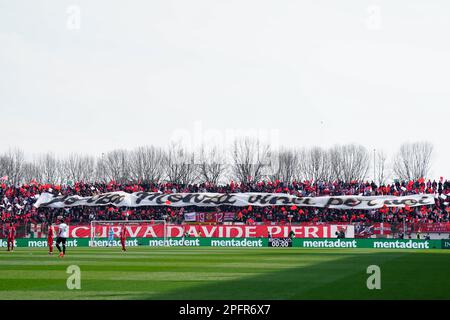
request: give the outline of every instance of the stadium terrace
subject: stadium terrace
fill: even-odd
[[[108,183],[95,183],[77,182],[71,185],[40,184],[35,182],[18,186],[8,185],[4,183],[0,185],[1,204],[0,208],[1,220],[4,226],[11,221],[29,231],[32,225],[46,225],[55,221],[56,217],[63,216],[72,225],[87,225],[93,220],[164,220],[170,224],[199,223],[220,224],[225,223],[253,225],[262,224],[302,224],[333,223],[356,224],[357,230],[372,226],[372,229],[384,229],[379,224],[402,225],[406,223],[411,226],[427,225],[430,230],[447,231],[450,209],[448,197],[450,193],[450,181],[427,181],[421,179],[417,181],[407,181],[378,186],[374,183],[364,182],[321,181],[313,182],[308,181],[294,182],[269,181],[254,183],[241,183],[231,182],[225,185],[201,184],[186,185],[171,183],[119,183],[112,181]],[[345,197],[355,199],[366,197],[386,197],[387,202],[375,209],[358,209],[355,202],[347,202],[349,209],[335,209],[332,205],[344,204]],[[37,208],[36,203],[42,194],[48,194],[53,201],[73,204],[84,198],[89,198],[93,206],[44,206]],[[412,201],[391,206],[389,197],[426,196],[432,196],[433,203],[426,205]],[[246,193],[258,194],[248,198],[249,202],[235,207],[232,198]],[[118,206],[116,204],[132,194],[136,194],[136,202],[141,206]],[[328,201],[322,206],[308,206],[324,196]],[[203,193],[213,193],[217,195],[207,199],[199,195]],[[207,200],[209,204],[203,207],[198,204]],[[151,205],[145,205],[146,201],[156,201]],[[177,202],[183,203],[183,206],[176,207]],[[95,201],[100,201],[103,205],[98,205]],[[291,202],[285,199],[298,199]],[[256,205],[257,200],[263,205]]]
[[[384,206],[389,207],[420,206],[435,205],[435,195],[412,195],[400,197],[384,196],[375,196],[371,197],[353,196],[315,197],[310,197],[306,198],[280,194],[254,193],[219,194],[215,193],[179,193],[169,194],[138,192],[130,194],[122,192],[111,192],[90,197],[68,196],[54,196],[48,193],[41,194],[34,206],[38,208],[42,207],[59,208],[63,208],[77,206],[100,206],[111,205],[119,207],[158,206],[164,205],[177,207],[192,206],[206,207],[229,206],[272,206],[294,205],[299,206],[344,209],[367,209],[380,208]]]

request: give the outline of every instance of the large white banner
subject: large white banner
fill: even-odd
[[[176,193],[168,194],[143,192],[127,193],[121,192],[111,192],[88,197],[82,197],[77,195],[71,196],[57,196],[47,193],[41,194],[34,206],[42,209],[42,207],[61,208],[79,206],[101,206],[112,205],[118,207],[163,206],[181,207],[188,206],[210,207],[223,206],[290,206],[295,205],[299,207],[316,207],[338,209],[376,209],[384,206],[391,207],[402,207],[409,206],[411,207],[431,205],[435,204],[435,195],[426,194],[397,197],[393,196],[338,196],[316,197],[299,197],[285,194],[275,193],[232,193],[228,194],[218,193]]]

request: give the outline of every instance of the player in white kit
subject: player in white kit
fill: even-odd
[[[58,226],[58,229],[56,242],[56,246],[60,253],[59,252],[59,257],[63,258],[66,252],[66,241],[68,237],[69,230],[69,226],[65,223],[63,219],[61,217],[60,221],[59,219],[60,223]],[[60,245],[62,242],[62,251]]]

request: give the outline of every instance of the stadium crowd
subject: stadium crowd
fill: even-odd
[[[424,180],[397,182],[391,184],[379,186],[372,182],[324,182],[320,181],[312,183],[308,181],[287,183],[279,181],[269,181],[254,183],[237,183],[232,181],[225,185],[202,184],[198,185],[183,185],[171,183],[138,183],[122,184],[112,181],[108,183],[88,183],[78,182],[71,185],[62,185],[40,184],[34,181],[20,186],[10,186],[3,182],[0,186],[0,209],[2,223],[13,221],[18,224],[30,222],[35,223],[46,223],[55,221],[57,216],[64,216],[69,223],[87,223],[92,220],[116,220],[120,219],[139,220],[165,219],[171,223],[183,223],[185,212],[232,212],[234,221],[250,224],[261,222],[294,223],[309,222],[313,223],[334,222],[362,223],[377,222],[400,223],[405,217],[407,222],[422,223],[449,222],[450,206],[446,195],[450,196],[450,181],[441,179],[437,181]],[[239,207],[198,208],[194,207],[174,208],[163,206],[128,208],[118,208],[113,206],[95,207],[75,207],[62,209],[44,208],[36,209],[33,205],[41,193],[46,192],[56,195],[72,195],[89,196],[112,191],[136,192],[140,191],[168,193],[183,192],[209,192],[228,193],[251,192],[284,193],[304,197],[310,196],[363,195],[367,196],[384,195],[400,196],[423,193],[439,195],[434,206],[395,209],[384,207],[377,210],[336,210],[324,208],[302,208],[295,206]]]

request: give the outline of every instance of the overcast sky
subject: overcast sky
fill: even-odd
[[[186,145],[216,142],[225,145],[236,135],[256,135],[274,145],[301,146],[359,143],[370,149],[383,149],[391,156],[402,142],[428,140],[436,146],[432,175],[450,177],[450,156],[448,123],[450,118],[450,1],[363,1],[275,1],[249,0],[229,1],[122,1],[0,0],[0,116],[2,133],[0,153],[11,147],[20,147],[29,155],[50,151],[58,155],[76,152],[98,155],[114,148],[131,148],[147,144],[163,146],[181,137]]]

